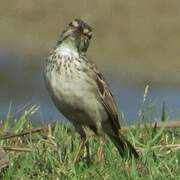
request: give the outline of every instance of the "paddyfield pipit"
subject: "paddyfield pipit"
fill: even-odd
[[[86,134],[83,127],[89,127],[96,135],[103,137],[106,133],[114,144],[123,158],[127,148],[129,153],[137,158],[138,154],[135,149],[127,139],[120,133],[120,123],[119,123],[117,107],[109,87],[103,76],[99,71],[93,62],[89,60],[86,54],[92,34],[92,28],[80,19],[75,19],[70,23],[62,33],[54,49],[52,49],[46,61],[44,76],[47,88],[57,108],[74,126],[76,130],[80,135],[82,141],[79,150],[75,159],[78,160],[81,149],[84,147],[86,140]]]

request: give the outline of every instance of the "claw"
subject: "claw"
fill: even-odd
[[[100,140],[100,146],[97,151],[97,155],[98,161],[102,161],[104,158],[104,152],[103,147],[105,143],[105,137],[101,137]]]
[[[74,162],[76,164],[79,162],[80,158],[80,154],[84,147],[86,142],[86,139],[83,138],[81,141],[79,149],[75,157]]]

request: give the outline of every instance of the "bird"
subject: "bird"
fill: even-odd
[[[81,137],[81,141],[79,149],[75,158],[75,162],[79,161],[80,152],[85,146],[87,138],[85,128],[89,128],[91,130],[99,137],[104,137],[106,135],[110,138],[122,157],[124,157],[128,149],[130,156],[139,157],[138,153],[130,142],[123,135],[120,130],[121,128],[118,115],[118,109],[110,88],[104,77],[92,60],[90,60],[86,54],[92,37],[92,27],[81,19],[76,18],[69,23],[61,34],[54,48],[50,52],[45,62],[44,74],[45,84],[54,103],[57,108],[72,124]]]

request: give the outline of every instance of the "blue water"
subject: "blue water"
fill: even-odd
[[[48,94],[43,84],[42,89],[32,96],[13,97],[15,98],[9,100],[9,97],[3,98],[5,101],[1,101],[0,105],[1,117],[6,117],[11,101],[12,103],[11,110],[12,114],[16,112],[26,105],[31,104],[36,104],[40,106],[39,110],[36,113],[32,118],[33,120],[43,122],[53,120],[63,120],[64,118],[58,111],[55,107]],[[154,111],[154,118],[160,118],[161,109],[162,107],[162,103],[165,102],[168,113],[169,118],[173,119],[180,117],[179,108],[180,110],[180,95],[179,97],[180,89],[178,88],[155,88],[151,89],[151,86],[147,97],[149,103],[152,107],[152,111]],[[134,121],[138,119],[138,113],[142,103],[144,91],[144,88],[134,88],[131,86],[124,86],[118,87],[113,87],[113,93],[117,103],[120,111],[124,114],[125,118],[129,121]]]
[[[30,58],[25,61],[23,56],[17,56],[16,54],[12,54],[8,56],[2,56],[2,53],[0,56],[0,119],[6,118],[9,107],[10,102],[12,102],[11,111],[13,115],[24,106],[28,104],[36,104],[40,106],[40,108],[32,118],[35,121],[39,121],[43,122],[53,120],[60,120],[65,119],[57,110],[52,102],[46,89],[44,83],[42,72],[42,65],[43,57],[40,62],[38,59],[37,61]],[[123,112],[125,118],[129,121],[133,121],[138,119],[138,113],[142,103],[144,91],[146,84],[142,85],[138,85],[134,82],[130,83],[126,83],[121,80],[117,81],[113,81],[109,76],[105,74],[106,78],[110,85],[117,103],[120,111]],[[170,86],[161,86],[155,87],[152,82],[149,88],[148,97],[148,101],[151,101],[150,105],[152,112],[154,108],[153,118],[159,118],[163,100],[166,104],[166,108],[168,115],[171,119],[180,117],[180,87]]]

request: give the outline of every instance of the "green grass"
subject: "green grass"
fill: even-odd
[[[176,144],[180,143],[180,129],[163,129],[149,128],[139,129],[137,124],[135,128],[123,134],[132,142],[132,143],[141,150],[139,160],[131,159],[122,159],[114,146],[108,139],[104,147],[104,158],[102,161],[98,161],[97,156],[97,150],[99,146],[99,142],[97,138],[91,137],[89,139],[91,161],[87,160],[85,150],[81,155],[81,159],[79,164],[74,164],[73,161],[79,146],[80,140],[79,136],[73,130],[69,125],[64,125],[60,123],[56,123],[52,131],[52,135],[55,139],[48,139],[44,137],[49,133],[45,132],[32,134],[24,136],[4,140],[0,140],[0,145],[4,147],[15,147],[28,148],[32,150],[31,152],[24,152],[6,151],[7,154],[10,160],[10,166],[1,173],[0,179],[53,179],[92,179],[97,180],[101,179],[105,180],[112,179],[144,179],[148,180],[150,179],[154,180],[159,179],[180,179],[180,150],[173,148],[164,148],[163,145],[168,144]],[[35,111],[34,107],[29,110],[24,112],[18,119],[7,119],[1,122],[0,131],[1,136],[8,132],[15,133],[19,133],[33,128],[30,119],[31,114]],[[158,145],[162,145],[162,147],[158,147]]]

